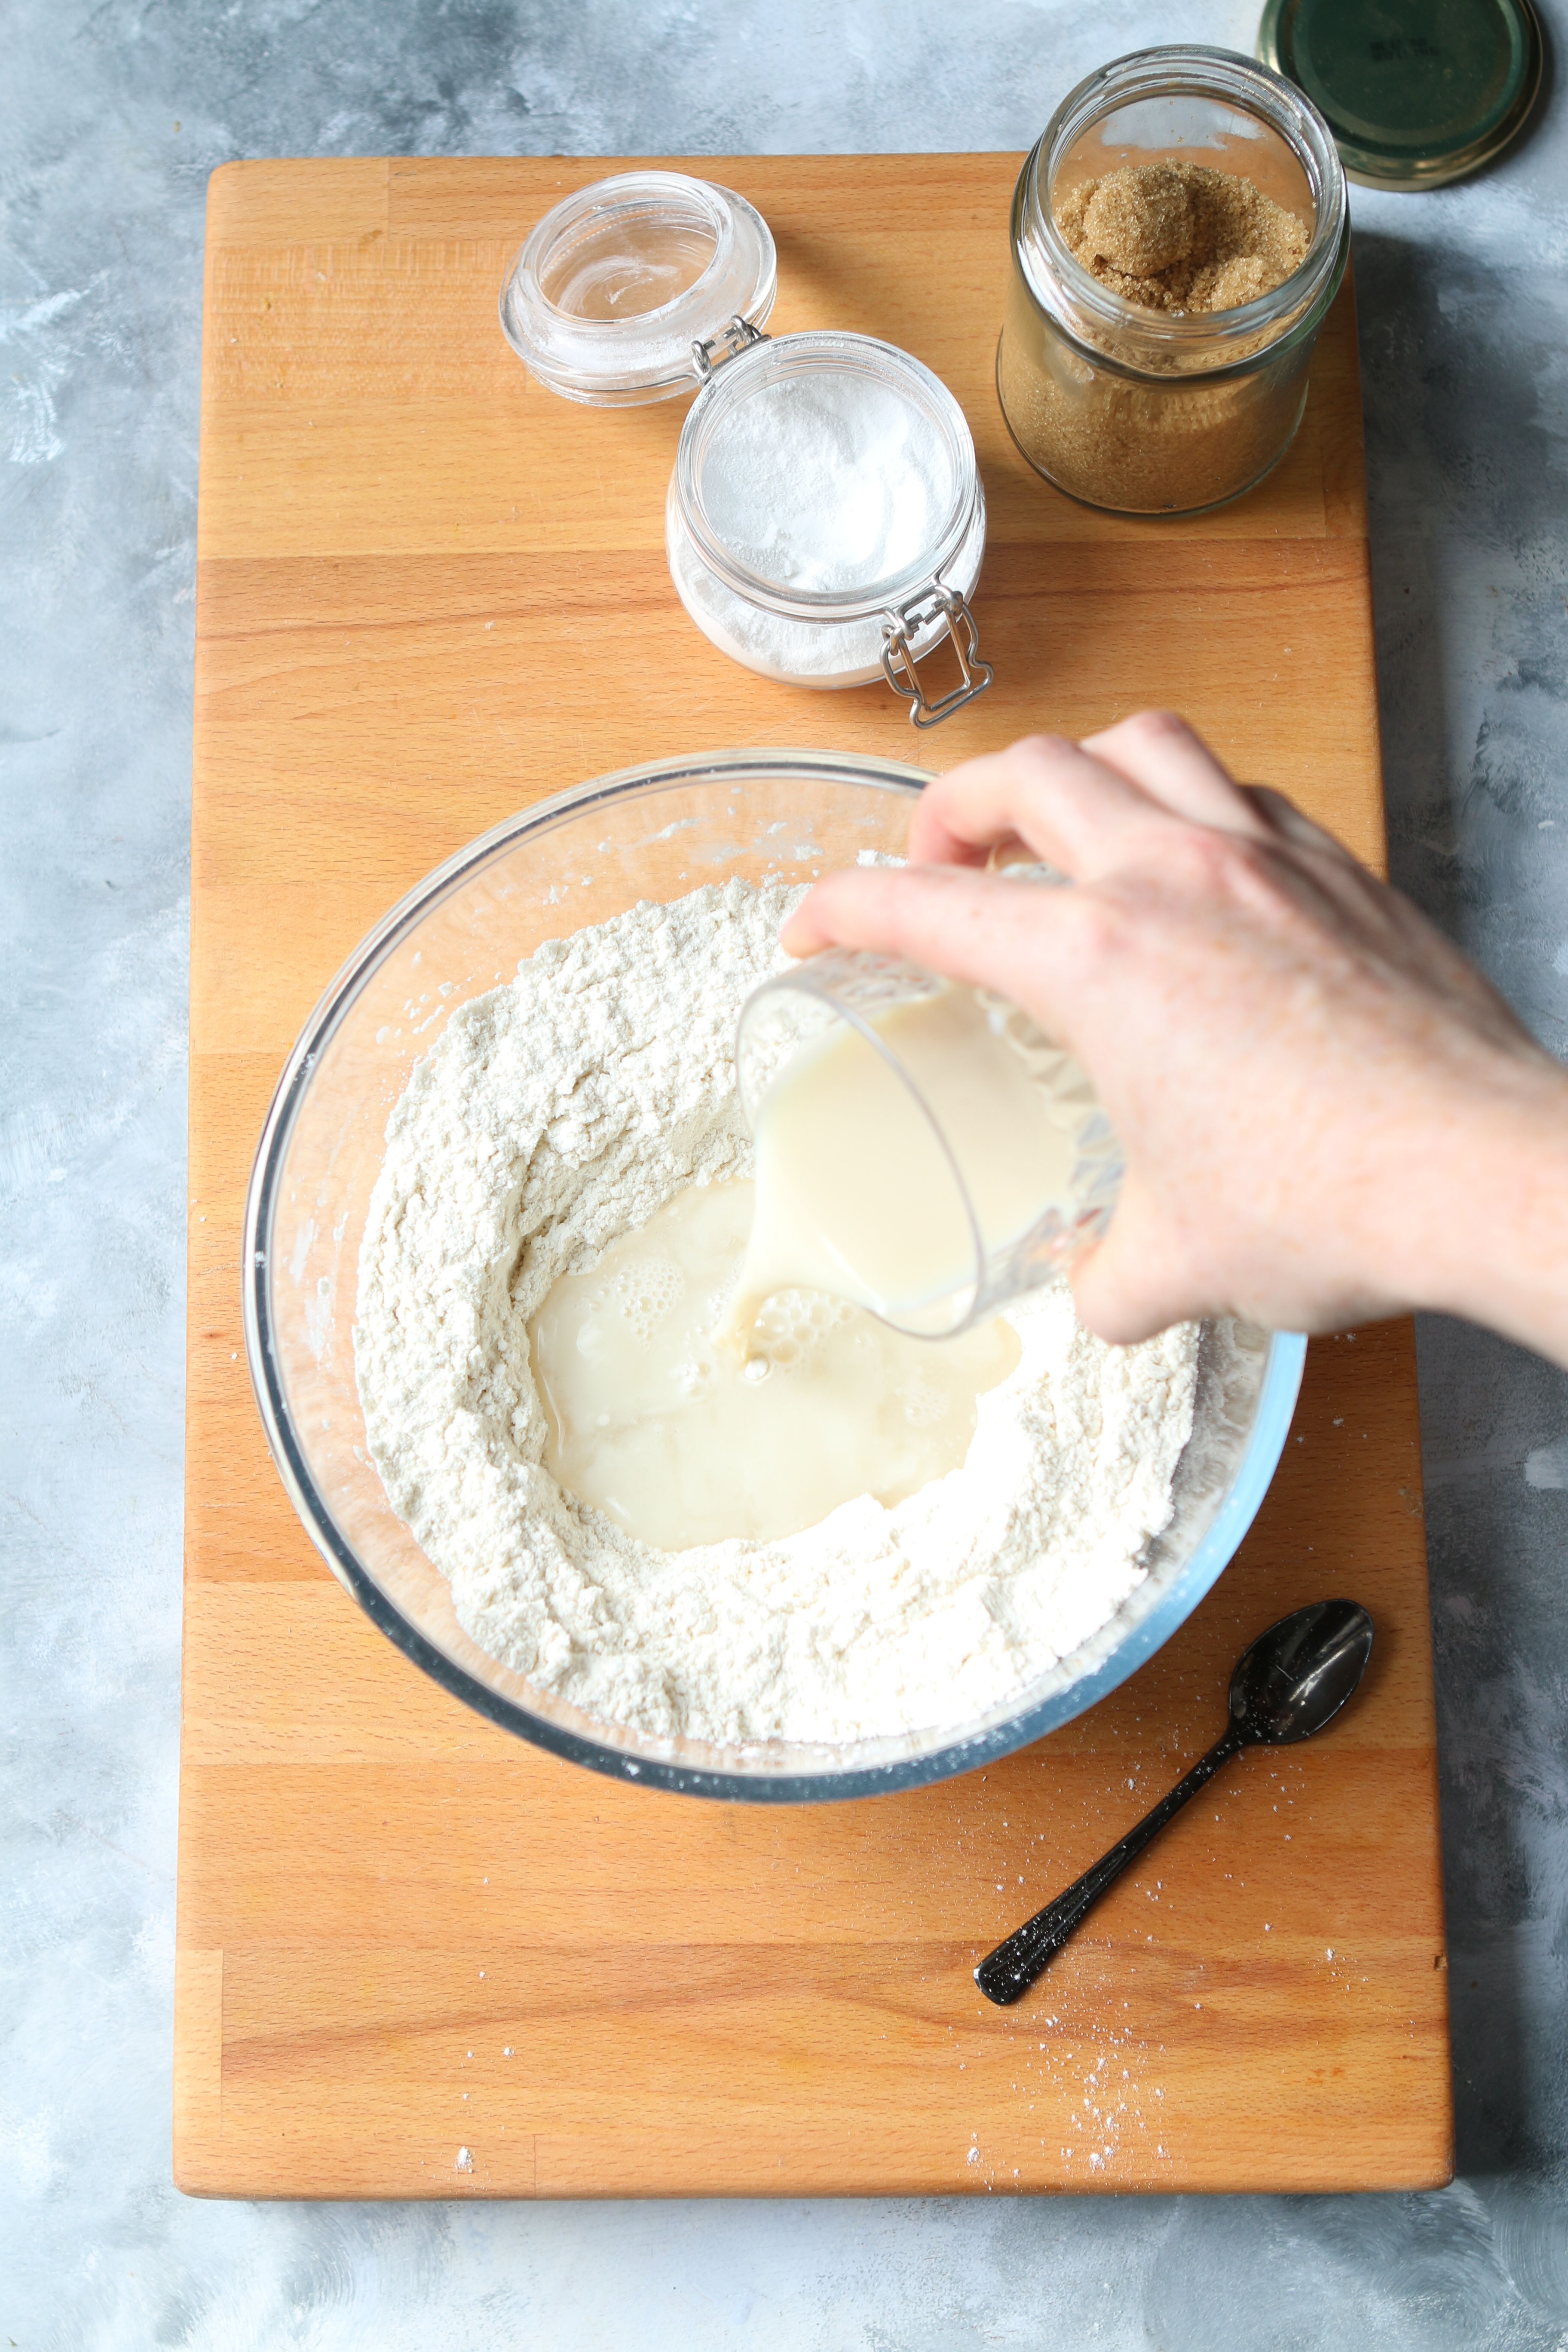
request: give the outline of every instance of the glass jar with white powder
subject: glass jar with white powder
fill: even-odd
[[[720,649],[763,676],[818,688],[888,681],[920,727],[937,723],[991,683],[969,601],[982,567],[986,515],[972,437],[958,402],[912,354],[867,336],[819,329],[770,339],[763,331],[777,285],[773,238],[761,216],[737,194],[678,173],[621,174],[573,194],[541,221],[515,259],[501,293],[501,321],[509,341],[542,383],[566,397],[596,405],[631,405],[698,391],[682,431],[667,502],[666,543],[674,586],[692,620]],[[917,665],[945,641],[956,655],[957,682],[932,699]]]

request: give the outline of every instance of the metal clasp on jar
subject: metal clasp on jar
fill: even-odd
[[[993,682],[993,667],[980,660],[977,625],[963,596],[938,583],[921,597],[883,616],[883,667],[889,687],[910,705],[910,720],[921,729],[938,724],[987,688]],[[928,699],[920,679],[912,646],[921,631],[940,616],[946,618],[946,634],[954,646],[961,672],[960,684],[933,703]]]
[[[718,367],[755,344],[771,339],[764,332],[738,313],[733,315],[723,328],[710,337],[694,340],[691,347],[693,366],[700,381],[705,384]]]

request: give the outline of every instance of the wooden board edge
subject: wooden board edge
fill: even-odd
[[[1451,2146],[1385,2168],[1313,2173],[1310,2178],[1283,2167],[1276,2172],[1196,2177],[1178,2172],[1157,2181],[1093,2180],[1020,2184],[1008,2180],[938,2179],[904,2173],[846,2178],[809,2186],[733,2177],[678,2188],[635,2174],[559,2189],[533,2187],[524,2177],[477,2183],[456,2171],[433,2179],[427,2169],[389,2187],[334,2173],[314,2177],[291,2167],[285,2180],[271,2165],[216,2148],[193,2167],[176,2168],[175,2184],[185,2196],[219,2200],[342,2202],[437,2202],[581,2204],[629,2200],[656,2203],[736,2200],[771,2203],[805,2198],[813,2202],[897,2199],[1037,2199],[1353,2195],[1427,2193],[1449,2187],[1456,2176]]]
[[[235,159],[216,166],[208,176],[205,215],[206,246],[209,262],[215,249],[277,233],[279,192],[287,187],[289,210],[299,206],[302,181],[307,181],[321,209],[321,238],[386,230],[388,189],[397,158],[369,156]]]
[[[175,2187],[188,2196],[233,2193],[207,2185],[222,2173],[223,1951],[176,1946],[174,2010],[173,2173]]]

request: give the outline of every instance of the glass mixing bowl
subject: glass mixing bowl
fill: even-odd
[[[739,1747],[644,1735],[596,1720],[487,1656],[458,1624],[447,1583],[390,1507],[366,1449],[351,1343],[361,1239],[389,1115],[416,1063],[458,1005],[506,980],[542,942],[610,918],[642,899],[668,900],[726,877],[805,883],[826,867],[901,849],[910,806],[927,777],[897,763],[805,752],[747,751],[666,762],[600,779],[534,807],[460,850],[386,916],[326,991],[289,1060],[266,1121],[247,1200],[244,1263],[247,1353],[268,1440],[299,1515],[331,1570],[394,1643],[446,1688],[501,1726],[554,1752],[617,1777],[730,1801],[795,1801],[872,1795],[957,1774],[1027,1744],[1073,1718],[1121,1683],[1184,1622],[1228,1562],[1253,1517],[1281,1454],[1300,1381],[1305,1342],[1244,1328],[1205,1336],[1196,1436],[1178,1475],[1174,1519],[1153,1550],[1148,1577],[1099,1635],[1002,1704],[971,1721],[839,1747],[774,1741]]]

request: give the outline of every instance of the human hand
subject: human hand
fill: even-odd
[[[1325,1329],[1426,1304],[1469,1314],[1568,1360],[1568,1076],[1527,1034],[1501,998],[1418,911],[1276,792],[1237,785],[1192,730],[1166,714],[1142,714],[1078,744],[1041,736],[963,764],[931,784],[911,821],[907,868],[843,870],[824,877],[784,929],[784,945],[799,955],[833,944],[896,953],[1016,1001],[1082,1062],[1121,1139],[1127,1175],[1109,1231],[1072,1273],[1081,1319],[1106,1339],[1130,1343],[1182,1318],[1230,1311],[1276,1328]],[[1069,886],[1043,888],[980,869],[1009,849],[1048,862]]]

